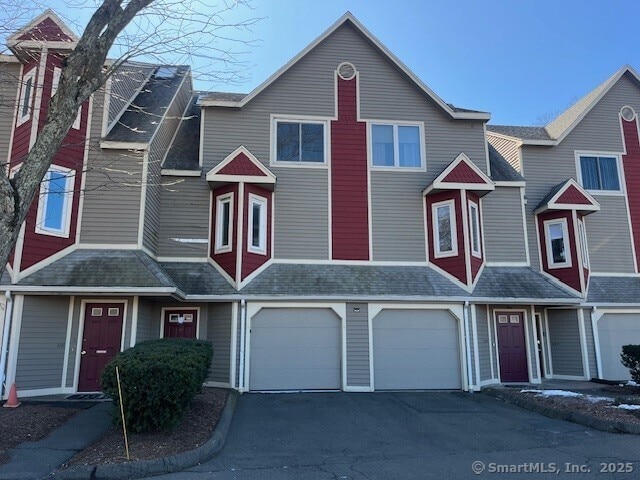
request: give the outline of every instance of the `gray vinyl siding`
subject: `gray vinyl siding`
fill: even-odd
[[[521,172],[521,163],[519,141],[510,140],[495,136],[488,133],[487,138],[488,143],[492,145],[507,161],[515,170]]]
[[[207,240],[209,233],[210,188],[205,180],[199,177],[172,177],[170,182],[161,185],[159,219],[158,257],[207,257],[207,243],[179,243],[173,238]]]
[[[146,80],[154,68],[152,67],[144,67],[122,66],[115,72],[111,78],[111,92],[109,100],[108,126],[120,115],[123,110],[130,102]]]
[[[130,348],[131,337],[132,327],[132,316],[133,312],[132,305],[132,298],[128,298],[126,301],[126,315],[123,327],[124,331],[123,336],[124,334],[124,350]],[[106,303],[108,300],[105,300]]]
[[[554,375],[583,376],[582,353],[581,349],[577,310],[547,310],[548,319],[551,357]]]
[[[235,383],[236,387],[240,387],[240,371],[241,333],[241,320],[242,316],[241,312],[243,308],[239,305],[237,310],[238,314],[238,318],[236,324],[237,325],[236,332],[236,357],[235,355],[236,366]]]
[[[596,200],[601,204],[601,210],[585,217],[585,226],[591,267],[593,272],[613,272],[634,273],[633,254],[633,248],[625,198],[620,196],[597,196]]]
[[[597,363],[595,349],[595,344],[592,325],[591,318],[591,312],[587,309],[583,309],[584,322],[584,326],[586,341],[587,354],[590,373],[590,378],[597,378],[598,376]]]
[[[425,187],[424,179],[414,173],[371,171],[372,244],[374,261],[426,261],[426,251],[424,217],[425,213],[424,209],[422,191]]]
[[[21,390],[27,390],[49,388],[60,388],[62,379],[68,317],[69,297],[25,296],[22,317],[16,369],[16,383]]]
[[[20,68],[20,63],[0,63],[0,162],[4,164],[8,157],[11,134],[13,127],[14,115],[19,84]]]
[[[136,343],[159,338],[159,318],[154,313],[154,306],[153,302],[140,298],[138,309],[138,319],[137,326]]]
[[[346,312],[347,374],[347,386],[354,387],[359,386],[366,387],[370,386],[369,342],[368,313],[368,305],[365,303],[346,303]],[[354,309],[359,309],[359,312],[355,312]]]
[[[149,149],[148,168],[146,183],[146,196],[143,233],[143,246],[155,253],[158,247],[160,207],[160,196],[162,192],[161,184],[162,180],[160,175],[162,163],[179,125],[187,104],[191,99],[192,92],[191,87],[191,78],[186,76],[166,112],[161,124],[158,128]]]
[[[487,166],[483,124],[475,121],[454,121],[422,93],[347,23],[338,29],[239,111],[235,109],[207,108],[204,117],[203,156],[205,172],[210,170],[240,145],[244,145],[263,163],[269,167],[271,114],[335,117],[335,69],[340,62],[351,61],[359,72],[361,119],[424,122],[427,171],[406,175],[399,172],[372,172],[372,220],[374,260],[424,260],[424,226],[421,191],[463,150],[485,173]],[[275,258],[327,259],[329,250],[328,201],[327,171],[323,169],[270,167],[277,177],[275,200]],[[409,210],[401,228],[410,233],[400,236],[397,215],[405,215],[405,210]],[[394,197],[393,190],[398,191],[404,184],[408,191]],[[386,188],[379,187],[385,181]]]
[[[492,342],[489,334],[487,313],[485,305],[475,305],[476,319],[478,346],[478,354],[480,369],[480,381],[483,381],[492,379],[491,354]]]
[[[232,330],[232,303],[226,303],[222,304],[208,304],[207,328],[206,339],[212,343],[214,354],[207,381],[230,384],[230,372],[231,352],[230,350]]]
[[[575,151],[623,152],[623,144],[618,113],[623,105],[629,105],[640,112],[640,90],[624,75],[558,146],[550,147],[522,146],[524,176],[527,181],[527,209],[529,228],[529,241],[532,265],[537,267],[539,263],[538,254],[538,244],[532,212],[553,186],[568,178],[577,178]],[[587,230],[591,260],[594,270],[605,268],[607,272],[633,272],[631,242],[629,238],[628,217],[621,197],[611,197],[595,194],[595,199],[603,205],[602,210],[587,216],[587,223],[592,225]],[[606,248],[594,249],[597,239],[611,237]],[[611,215],[615,216],[615,225],[608,219]]]
[[[496,187],[495,191],[491,192],[482,198],[482,217],[484,232],[484,241],[486,258],[487,262],[526,262],[525,236],[523,222],[521,191],[520,188],[510,187]]]
[[[66,387],[73,387],[77,372],[76,373],[77,345],[80,326],[84,320],[80,318],[81,299],[75,296],[73,305],[72,326],[71,332],[68,365],[66,380]]]
[[[103,119],[102,108],[104,104],[104,92],[102,88],[94,93],[93,100],[94,106],[90,125],[91,135],[83,199],[80,239],[81,243],[118,244],[137,244],[141,197],[143,153],[123,150],[109,150],[101,149],[99,144],[101,135]]]

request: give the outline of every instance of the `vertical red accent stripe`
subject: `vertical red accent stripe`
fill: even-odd
[[[625,177],[627,195],[629,204],[631,224],[636,258],[640,258],[640,188],[637,187],[640,185],[640,140],[638,134],[637,118],[630,122],[622,119],[622,123],[626,153],[622,158]],[[637,272],[639,271],[637,261],[635,267]]]
[[[338,78],[338,121],[331,121],[331,192],[332,258],[342,260],[369,260],[368,190],[367,169],[366,123],[357,121],[357,82],[355,78],[349,81]]]

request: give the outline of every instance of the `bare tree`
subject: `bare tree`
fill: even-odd
[[[96,5],[87,0],[68,0],[69,4],[78,9],[92,8],[92,14],[75,47],[64,59],[56,94],[51,100],[46,118],[29,153],[21,161],[21,168],[9,176],[7,168],[0,168],[0,265],[6,265],[20,233],[21,227],[38,192],[42,181],[76,118],[78,110],[87,99],[105,84],[106,80],[125,63],[137,58],[152,60],[162,59],[168,55],[185,63],[194,58],[207,59],[209,66],[203,76],[227,82],[234,80],[241,69],[236,59],[241,50],[229,50],[229,42],[236,42],[241,46],[247,46],[247,40],[235,37],[239,31],[242,36],[258,19],[250,18],[235,22],[225,21],[225,15],[241,7],[248,7],[248,0],[237,0],[217,6],[198,0],[102,0]],[[0,7],[0,37],[6,37],[27,23],[25,16],[46,7],[34,2],[27,7],[24,1],[5,0]],[[109,52],[115,52],[116,60],[107,61]]]

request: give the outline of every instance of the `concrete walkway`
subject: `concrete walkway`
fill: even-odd
[[[101,402],[91,408],[84,410],[44,438],[34,442],[24,442],[8,452],[11,457],[10,462],[0,467],[0,480],[37,480],[45,478],[55,469],[92,443],[105,433],[111,425],[111,402]]]

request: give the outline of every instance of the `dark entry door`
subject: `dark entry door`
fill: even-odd
[[[197,317],[198,309],[182,309],[180,310],[165,310],[164,319],[164,338],[196,338],[197,324],[198,319]]]
[[[124,304],[120,303],[86,303],[78,388],[80,392],[100,391],[100,375],[105,365],[120,351],[124,310]]]
[[[502,382],[529,382],[528,372],[524,326],[524,316],[523,312],[496,311],[496,321],[498,337],[498,348],[500,367],[500,376]]]

